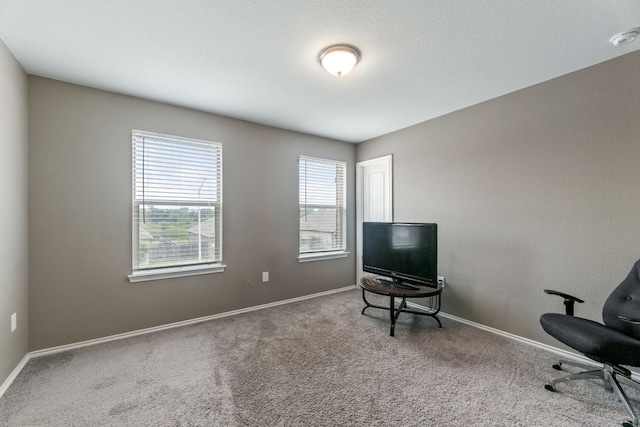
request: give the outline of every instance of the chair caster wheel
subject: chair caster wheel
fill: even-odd
[[[552,369],[558,370],[562,370],[562,365],[560,364],[555,364],[551,366],[554,368]]]
[[[556,390],[554,386],[550,384],[545,384],[545,389],[552,392],[555,392]]]
[[[622,424],[623,427],[634,427],[634,425],[631,421],[627,420],[626,422],[625,420]]]

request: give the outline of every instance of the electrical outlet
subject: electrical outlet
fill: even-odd
[[[268,282],[269,280],[269,272],[262,272],[262,280],[263,284],[264,282]]]
[[[443,288],[447,287],[446,286],[446,281],[444,276],[438,276],[437,279],[439,285]]]
[[[11,316],[11,332],[13,332],[16,330],[17,326],[17,314],[15,313],[14,312]]]

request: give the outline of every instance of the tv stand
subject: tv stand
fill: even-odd
[[[366,305],[360,313],[364,315],[366,309],[371,307],[390,311],[390,336],[394,336],[395,323],[400,313],[407,313],[430,316],[436,320],[440,328],[443,326],[437,316],[440,310],[442,288],[439,284],[434,288],[424,286],[422,287],[411,286],[418,289],[406,289],[395,285],[398,283],[388,280],[380,279],[374,276],[365,276],[360,281],[360,286],[362,289],[362,296]],[[429,297],[435,298],[435,308],[421,311],[407,309],[406,298],[424,298]],[[389,307],[380,306],[372,304],[367,301],[365,291],[381,295],[389,296]],[[396,309],[395,298],[403,298],[400,304]]]

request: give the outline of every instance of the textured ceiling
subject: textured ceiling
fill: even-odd
[[[614,33],[640,25],[640,0],[321,0],[0,0],[0,37],[28,73],[270,125],[351,142],[363,141],[640,49],[640,40],[617,48],[607,41]],[[362,52],[362,60],[349,75],[339,78],[326,73],[317,62],[318,52],[326,46],[340,42],[356,45]]]

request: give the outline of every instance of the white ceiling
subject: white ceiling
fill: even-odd
[[[0,37],[28,73],[279,127],[351,142],[366,140],[640,49],[640,40],[618,48],[607,42],[613,34],[640,25],[640,0],[213,0],[0,0]],[[326,73],[316,59],[321,48],[337,43],[352,43],[362,51],[362,60],[350,74],[339,78]]]

